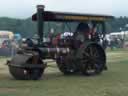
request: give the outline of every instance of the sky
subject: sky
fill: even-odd
[[[112,15],[117,17],[122,16],[128,16],[128,0],[0,0],[0,17],[7,16],[5,17],[20,18],[27,18],[31,16],[32,14],[36,12],[36,5],[40,4],[45,5],[45,10],[60,11],[65,12],[69,12],[86,13],[92,13],[103,14]]]

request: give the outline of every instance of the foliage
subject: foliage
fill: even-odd
[[[37,34],[37,27],[36,22],[34,22],[30,19],[32,18],[22,19],[17,19],[5,17],[1,17],[0,20],[0,30],[6,30],[11,31],[15,33],[19,33],[24,37],[31,37],[35,34]],[[126,24],[128,24],[128,18],[126,17],[118,17],[120,18],[115,18],[113,21],[109,22],[107,22],[107,26],[108,32],[119,32],[120,30],[121,27],[124,32],[124,30],[128,30],[128,28],[125,27]],[[63,27],[64,28],[62,23],[52,23],[54,22],[50,23],[46,22],[45,25],[44,30],[45,34],[43,35],[47,36],[51,30],[48,28],[53,28],[54,30],[55,36],[58,33],[63,31]],[[71,30],[72,29],[77,25],[73,24],[73,25],[69,24],[69,26],[72,26]],[[69,31],[67,26],[66,28],[65,26],[67,32],[68,31]]]

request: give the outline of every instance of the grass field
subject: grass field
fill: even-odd
[[[57,68],[48,68],[46,69],[45,74],[41,80],[35,81],[20,81],[14,80],[11,76],[8,71],[7,66],[4,65],[6,59],[0,58],[0,96],[128,96],[128,53],[127,54],[128,51],[112,51],[114,52],[109,51],[107,54],[108,58],[108,71],[103,72],[101,75],[92,77],[87,77],[79,75],[75,76],[65,76],[60,73]]]

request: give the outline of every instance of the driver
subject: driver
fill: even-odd
[[[78,48],[79,47],[83,44],[85,40],[89,40],[90,39],[89,35],[90,37],[90,28],[88,24],[86,23],[79,23],[76,29],[76,32],[74,34],[74,40],[75,40],[74,44],[74,48]]]
[[[83,42],[85,40],[86,40],[90,39],[89,34],[90,36],[90,28],[88,24],[86,23],[80,23],[76,29],[76,32],[74,34],[76,40],[79,40]]]

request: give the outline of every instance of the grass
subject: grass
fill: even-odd
[[[108,71],[103,72],[101,75],[92,77],[87,77],[79,75],[73,76],[65,76],[60,73],[58,69],[54,67],[52,69],[51,67],[46,69],[45,73],[41,80],[35,81],[22,81],[14,80],[11,76],[8,71],[7,66],[4,65],[6,59],[0,58],[0,96],[127,96],[128,94],[128,58],[127,60],[128,55],[127,50],[122,50],[124,51],[119,50],[115,50],[117,51],[109,51],[107,52],[108,62]]]

